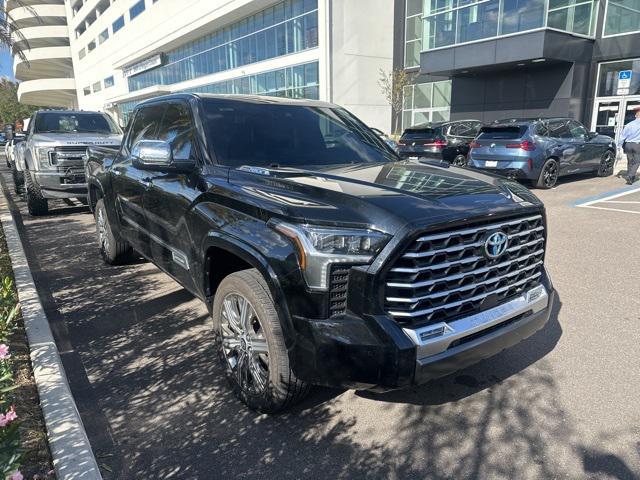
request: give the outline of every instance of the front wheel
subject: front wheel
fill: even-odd
[[[118,234],[113,232],[107,216],[103,199],[102,198],[97,201],[95,208],[95,216],[99,247],[100,253],[103,259],[107,264],[114,265],[118,265],[126,263],[130,260],[133,254],[133,250],[126,241],[122,240]]]
[[[26,186],[26,196],[28,211],[31,216],[40,216],[48,214],[48,200],[44,197],[40,188],[35,182],[31,175],[31,171],[24,171],[24,178]]]
[[[607,151],[603,156],[600,163],[599,167],[597,171],[597,176],[602,177],[607,177],[612,175],[614,170],[615,159],[615,155],[612,151]]]
[[[452,164],[460,167],[467,166],[467,159],[465,155],[459,154],[453,159]]]
[[[554,159],[548,159],[543,166],[539,177],[537,181],[535,186],[538,188],[547,189],[553,188],[556,184],[559,177],[559,167],[558,162]]]
[[[264,413],[274,413],[284,410],[303,398],[308,392],[310,386],[296,378],[290,367],[279,317],[266,282],[256,269],[250,269],[231,274],[223,279],[215,295],[213,309],[213,321],[218,355],[228,381],[235,395],[251,409]]]

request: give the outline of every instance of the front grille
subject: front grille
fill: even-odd
[[[539,284],[542,276],[545,241],[544,223],[541,214],[523,218],[506,220],[439,233],[429,233],[417,239],[392,266],[385,280],[385,309],[397,322],[425,325],[446,321],[476,313],[496,306]],[[501,231],[509,237],[507,250],[498,259],[490,259],[485,253],[485,242],[489,235]]]
[[[50,153],[50,161],[52,165],[59,165],[63,164],[72,165],[84,165],[87,153],[87,148],[79,146],[61,146],[57,147],[56,146],[54,151]]]
[[[338,265],[340,264],[331,266],[329,290],[329,316],[334,317],[346,313],[347,295],[350,265]]]
[[[74,165],[68,166],[57,166],[55,170],[59,173],[64,174],[64,177],[60,179],[62,184],[78,184],[85,183],[85,172],[83,166]]]

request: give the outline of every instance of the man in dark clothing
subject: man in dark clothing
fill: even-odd
[[[636,177],[640,163],[640,107],[635,108],[635,119],[631,122],[625,125],[618,141],[618,147],[622,147],[627,157],[628,164],[627,173],[627,184],[631,185],[636,181]]]

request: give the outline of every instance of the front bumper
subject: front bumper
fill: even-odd
[[[87,195],[87,186],[84,175],[62,173],[56,172],[34,172],[35,180],[40,188],[45,198],[85,198]]]
[[[292,368],[298,377],[311,383],[326,386],[387,391],[424,383],[449,374],[492,356],[532,335],[546,324],[554,307],[556,295],[546,273],[542,284],[499,306],[455,321],[419,328],[404,328],[388,316],[358,317],[350,316],[327,320],[308,320],[294,317],[294,324],[300,335],[290,352]]]

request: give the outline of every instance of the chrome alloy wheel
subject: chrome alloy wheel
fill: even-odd
[[[262,393],[267,387],[269,376],[269,361],[267,341],[256,311],[245,297],[236,293],[230,293],[224,298],[220,321],[223,351],[227,362],[239,386],[250,393],[255,394]]]
[[[543,174],[544,184],[547,188],[551,188],[555,186],[557,182],[559,176],[558,167],[555,162],[549,162],[544,168]]]
[[[106,217],[103,209],[101,207],[97,212],[97,226],[98,230],[99,242],[101,249],[106,252],[109,250],[109,244],[108,229]]]

